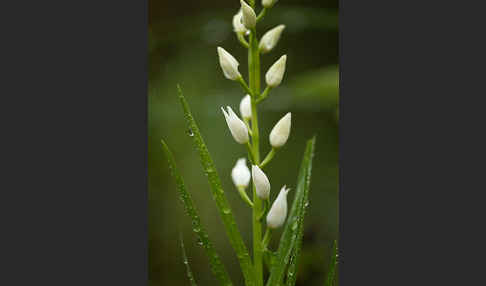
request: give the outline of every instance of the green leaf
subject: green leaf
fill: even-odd
[[[304,194],[304,198],[300,205],[301,210],[300,211],[298,226],[297,236],[296,240],[295,245],[292,251],[287,273],[286,286],[294,286],[296,282],[297,271],[297,267],[300,254],[302,247],[302,243],[304,231],[304,225],[303,220],[305,216],[305,212],[308,206],[308,195],[310,180],[312,164],[312,157],[305,174],[304,181],[303,185],[300,185],[305,189]],[[299,178],[299,182],[301,181]]]
[[[197,284],[192,273],[191,267],[190,267],[188,259],[186,253],[182,236],[182,234],[180,234],[180,242],[182,251],[183,261],[184,265],[185,263],[187,275],[189,279],[192,286],[197,286]]]
[[[298,217],[299,220],[298,225],[297,235],[295,245],[292,251],[288,268],[287,275],[286,286],[294,286],[296,282],[298,260],[300,256],[300,252],[302,248],[302,243],[304,231],[304,225],[303,220],[305,216],[305,212],[308,206],[308,196],[310,181],[312,166],[312,154],[304,175],[304,179],[299,178],[299,187],[304,188],[304,195],[303,199],[300,204],[300,214]]]
[[[325,284],[325,286],[334,286],[335,284],[336,270],[336,268],[338,261],[337,259],[338,253],[337,241],[335,240],[333,244],[332,252],[331,257],[331,261],[328,272],[327,277]]]
[[[304,225],[303,221],[305,217],[306,210],[309,204],[308,199],[309,190],[312,167],[313,149],[310,153],[309,161],[306,163],[307,167],[305,171],[305,174],[301,174],[302,177],[299,178],[299,183],[298,188],[303,188],[304,194],[299,206],[300,210],[298,217],[296,241],[292,251],[288,268],[286,284],[292,286],[296,284],[297,269],[298,261],[302,247],[302,243],[304,231]],[[314,148],[315,138],[313,138],[312,149]]]
[[[307,206],[312,165],[312,161],[314,153],[315,137],[308,141],[299,173],[294,201],[283,232],[281,238],[275,261],[271,268],[269,280],[266,285],[269,286],[273,286],[282,285],[284,275],[290,260],[292,252],[295,250],[295,258],[291,260],[290,265],[295,264],[293,267],[294,272],[292,276],[295,276],[296,258],[300,251],[301,250],[296,248],[302,238],[303,232],[303,222]]]
[[[179,98],[183,108],[185,117],[194,145],[200,156],[200,160],[205,173],[207,175],[213,198],[215,201],[227,233],[230,242],[236,253],[242,270],[246,285],[251,286],[255,285],[255,280],[254,269],[247,249],[240,233],[238,229],[230,206],[225,195],[220,179],[208,150],[201,135],[198,127],[192,115],[188,104],[182,93],[180,86],[178,86]]]
[[[211,269],[214,275],[218,278],[222,285],[232,285],[230,278],[215,249],[210,241],[206,230],[201,223],[198,213],[194,206],[190,193],[186,189],[183,179],[176,166],[174,156],[163,139],[162,142],[162,146],[167,158],[172,175],[175,177],[179,196],[184,206],[185,212],[188,214],[192,221],[193,231],[197,234],[199,243],[202,245],[209,259]],[[181,239],[181,243],[183,247],[182,237]],[[183,262],[187,262],[186,257]]]

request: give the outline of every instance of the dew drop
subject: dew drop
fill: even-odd
[[[203,241],[199,238],[197,240],[197,244],[199,245],[203,245]]]
[[[194,137],[194,134],[192,130],[192,129],[189,128],[186,132],[188,136],[192,137],[193,135]]]
[[[197,227],[192,230],[197,233],[200,232],[200,228],[197,228]]]

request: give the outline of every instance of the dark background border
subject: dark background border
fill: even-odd
[[[27,285],[31,282],[55,285],[147,285],[146,159],[147,5],[146,1],[69,1],[12,2],[2,8],[2,132],[2,197],[1,201],[2,227],[2,285]],[[484,285],[483,265],[469,258],[483,258],[484,242],[480,233],[484,224],[484,200],[471,196],[484,192],[483,168],[484,150],[484,105],[472,101],[484,96],[483,74],[484,46],[480,42],[485,24],[481,9],[462,3],[435,5],[431,2],[341,1],[340,13],[341,57],[341,115],[340,280],[343,285]]]
[[[1,258],[3,267],[0,277],[0,285],[147,285],[147,49],[147,1],[28,1],[24,2],[2,3],[1,13],[2,31],[2,71],[4,75],[1,86],[2,141],[7,144],[2,150],[1,202],[2,226]]]

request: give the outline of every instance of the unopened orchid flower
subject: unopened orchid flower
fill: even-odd
[[[228,127],[234,139],[240,144],[246,144],[249,140],[248,130],[245,124],[234,112],[231,108],[232,107],[227,106],[227,112],[222,106],[221,109],[225,117]]]
[[[271,208],[267,215],[266,221],[269,228],[274,229],[281,227],[285,221],[287,214],[287,194],[290,189],[287,189],[286,186],[283,186],[278,196],[273,203]]]
[[[242,158],[238,159],[235,165],[232,170],[231,175],[233,182],[237,188],[246,188],[249,184],[251,176],[250,172],[246,164],[246,160],[245,158]]]
[[[287,141],[290,133],[291,125],[291,113],[289,112],[282,118],[281,118],[273,128],[271,132],[269,137],[270,143],[272,147],[277,148],[282,147]]]
[[[218,46],[217,50],[219,58],[220,65],[223,71],[224,76],[228,79],[233,80],[238,80],[241,76],[240,72],[238,70],[239,63],[238,62],[233,56],[224,49]]]
[[[257,166],[256,165],[252,165],[252,172],[253,184],[255,185],[256,193],[258,197],[266,201],[269,197],[271,187],[268,179],[264,172]]]

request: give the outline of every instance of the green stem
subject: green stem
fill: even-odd
[[[238,187],[238,191],[240,195],[244,202],[245,201],[248,205],[249,203],[250,207],[253,207],[253,204],[247,195],[247,194],[244,187]]]
[[[251,143],[247,142],[247,146],[248,152],[250,159],[250,160],[253,165],[256,164],[255,161],[253,151],[253,147],[249,144]]]
[[[246,92],[252,96],[253,96],[253,92],[252,91],[248,86],[243,78],[243,77],[240,76],[237,80],[243,88],[245,91]],[[250,80],[251,82],[251,79]]]
[[[257,22],[258,22],[265,16],[267,8],[263,8],[262,10],[257,17]]]
[[[259,217],[259,221],[262,221],[265,217],[269,210],[269,203],[270,203],[268,199],[263,201],[264,207],[264,208],[260,216]]]
[[[248,132],[252,137],[252,131],[251,127],[249,123],[250,118],[243,118],[243,120],[248,130]]]
[[[267,86],[264,91],[257,99],[257,103],[261,102],[262,101],[267,97],[269,93],[272,88],[269,86]]]
[[[262,240],[263,249],[267,249],[268,244],[271,238],[272,230],[273,229],[268,228],[267,229],[264,236],[263,241]]]
[[[249,48],[249,44],[248,43],[245,39],[243,33],[237,33],[237,38],[239,41],[243,46],[243,47],[248,48]]]
[[[249,41],[249,52],[248,56],[249,68],[249,81],[252,99],[251,101],[252,113],[251,125],[252,129],[252,146],[254,159],[256,165],[260,165],[259,135],[257,105],[256,99],[260,92],[260,57],[258,47],[258,42],[256,34],[256,30],[255,28],[251,30]],[[255,184],[252,185],[253,193],[253,214],[252,218],[253,222],[253,263],[255,270],[256,286],[263,286],[263,251],[261,242],[262,236],[262,226],[260,220],[258,219],[262,211],[262,201],[256,194]]]
[[[262,168],[270,162],[273,158],[276,153],[276,150],[278,149],[272,148],[270,152],[267,155],[263,161],[259,166],[261,168]]]

